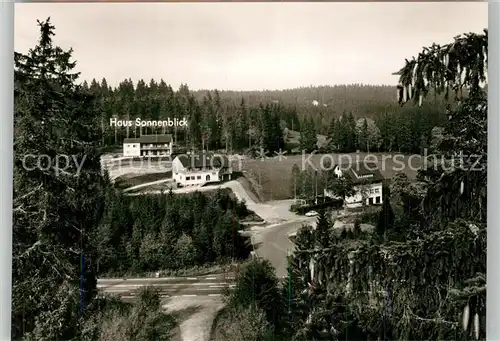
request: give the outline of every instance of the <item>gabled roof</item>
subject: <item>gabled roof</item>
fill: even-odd
[[[342,164],[335,166],[340,168],[344,176],[348,176],[354,184],[359,184],[364,182],[369,183],[383,182],[384,178],[379,169],[377,163],[371,162],[358,162],[351,164]]]
[[[190,155],[184,154],[176,156],[176,160],[177,158],[185,168],[189,169],[212,168],[226,168],[230,166],[229,158],[227,156],[219,155],[208,156],[204,154],[201,155],[195,154]]]
[[[143,135],[137,138],[126,138],[124,139],[124,143],[168,143],[172,142],[172,135],[170,134],[164,134],[160,135]]]

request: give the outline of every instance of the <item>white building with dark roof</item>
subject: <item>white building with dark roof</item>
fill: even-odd
[[[125,138],[123,144],[123,156],[139,157],[144,156],[163,156],[172,155],[173,151],[173,140],[171,134],[164,134],[162,135],[143,135],[137,138]]]
[[[228,157],[220,155],[208,156],[206,154],[198,155],[194,154],[190,155],[183,154],[176,157],[172,163],[172,176],[178,187],[201,186],[208,184],[213,184],[231,180],[233,171]]]
[[[361,207],[365,205],[375,205],[382,204],[383,200],[383,195],[382,191],[384,178],[380,172],[376,163],[364,162],[361,162],[350,165],[336,165],[333,171],[336,177],[348,177],[354,186],[355,194],[344,198],[344,203],[347,208],[352,208]],[[338,197],[326,188],[323,195],[334,198]]]

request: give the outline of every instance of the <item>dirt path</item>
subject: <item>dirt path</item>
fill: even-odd
[[[220,297],[201,297],[173,297],[169,299],[163,307],[170,313],[174,315],[179,323],[180,335],[183,341],[206,341],[210,340],[212,326],[217,313],[223,308],[224,304]]]
[[[165,178],[167,179],[163,179],[151,182],[141,184],[129,187],[124,189],[123,191],[126,192],[135,190],[151,186],[158,184],[170,182],[174,182],[172,178]]]

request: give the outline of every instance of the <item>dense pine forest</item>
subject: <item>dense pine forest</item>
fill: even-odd
[[[402,175],[391,180],[379,215],[371,220],[376,226],[374,233],[361,232],[358,220],[353,232],[337,234],[328,215],[321,211],[315,228],[304,226],[296,237],[296,250],[288,258],[290,270],[285,282],[277,278],[270,262],[255,260],[237,274],[236,288],[228,296],[228,309],[222,323],[221,340],[254,341],[283,341],[396,339],[401,340],[479,340],[485,338],[486,268],[486,192],[487,98],[481,83],[485,81],[488,32],[457,37],[448,45],[431,47],[407,63],[400,73],[404,96],[398,105],[394,88],[357,85],[248,93],[214,91],[190,91],[186,85],[175,91],[162,80],[133,84],[129,79],[113,89],[102,82],[80,83],[71,51],[65,51],[53,43],[55,29],[49,21],[40,22],[40,40],[27,54],[15,53],[15,102],[12,339],[30,341],[167,340],[174,325],[173,317],[164,313],[158,291],[143,289],[134,305],[97,295],[97,277],[104,273],[136,273],[245,259],[249,253],[248,241],[234,232],[251,213],[226,192],[182,195],[170,193],[138,197],[127,196],[113,185],[100,163],[102,148],[118,144],[128,131],[109,129],[109,117],[153,119],[188,117],[190,123],[187,131],[172,131],[179,145],[200,146],[203,135],[211,149],[243,150],[257,146],[272,151],[287,146],[290,131],[299,131],[302,139],[293,143],[304,149],[314,149],[318,133],[332,138],[324,148],[329,151],[376,150],[415,152],[428,147],[447,157],[439,167],[419,172],[420,187]],[[61,170],[24,164],[24,155],[71,155],[85,161],[77,173],[76,165]],[[446,164],[458,151],[482,157],[479,170],[474,160],[466,160],[460,169]],[[455,95],[444,101],[447,90]],[[131,129],[127,135],[141,134]]]
[[[251,248],[251,243],[238,233],[241,229],[240,220],[250,214],[243,203],[239,203],[232,199],[226,191],[218,191],[212,194],[195,193],[188,195],[175,195],[171,193],[163,195],[128,196],[111,188],[106,197],[107,206],[102,222],[94,237],[99,249],[98,272],[116,275],[131,274],[135,275],[160,270],[174,270],[209,264],[222,263],[248,258]]]
[[[443,125],[446,120],[445,109],[447,102],[442,95],[437,95],[429,102],[421,106],[410,104],[404,107],[399,106],[396,100],[397,94],[395,87],[387,86],[345,85],[303,88],[277,91],[245,92],[217,91],[190,91],[187,84],[176,90],[163,80],[137,81],[125,80],[114,88],[108,86],[106,79],[82,83],[82,87],[97,97],[102,108],[101,127],[103,131],[102,142],[105,146],[120,145],[123,138],[155,133],[173,133],[179,148],[201,148],[203,136],[209,149],[239,152],[261,147],[271,153],[281,148],[290,152],[295,148],[311,150],[320,148],[324,152],[352,152],[357,150],[374,151],[395,151],[409,153],[420,153],[423,148],[428,148],[439,132],[432,129]],[[131,120],[138,118],[145,120],[160,120],[170,118],[188,118],[188,128],[138,127],[112,127],[109,123],[111,118]],[[328,136],[330,143],[317,145],[317,134]],[[293,138],[292,132],[301,131],[300,140]]]

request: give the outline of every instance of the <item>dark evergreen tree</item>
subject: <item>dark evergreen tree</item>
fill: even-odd
[[[244,99],[242,98],[238,108],[236,114],[234,137],[234,145],[237,150],[243,150],[250,146],[248,142],[249,136],[249,123],[248,125],[249,116],[248,118],[249,113]]]
[[[345,143],[344,141],[345,152],[351,152],[355,151],[357,143],[356,142],[356,122],[354,116],[352,112],[349,112],[346,118],[345,125],[343,125],[344,129],[344,135]]]
[[[317,140],[316,129],[315,129],[313,120],[314,119],[310,118],[305,120],[302,124],[303,129],[300,134],[300,148],[302,152],[309,153],[314,152],[317,148]]]
[[[235,289],[230,293],[230,305],[239,308],[245,308],[254,306],[264,311],[267,319],[272,325],[277,326],[284,311],[283,303],[277,279],[273,268],[268,261],[254,260],[243,268],[237,276]]]
[[[261,131],[263,146],[264,150],[272,153],[279,152],[284,146],[284,142],[282,129],[281,129],[279,113],[280,107],[267,105],[261,107]]]
[[[328,146],[328,150],[331,152],[335,152],[337,149],[338,143],[337,132],[338,126],[337,128],[338,123],[336,118],[334,117],[330,120],[330,124],[328,128],[328,136],[327,134],[329,141]]]
[[[361,223],[359,219],[356,219],[354,223],[354,230],[353,230],[355,238],[357,238],[361,237],[362,233],[361,227]]]
[[[362,125],[360,130],[359,128],[359,133],[357,137],[357,149],[364,151],[369,151],[369,138],[368,123],[366,119],[364,117]]]
[[[13,275],[13,339],[39,340],[76,339],[82,328],[80,315],[92,300],[96,291],[96,244],[89,239],[99,222],[104,208],[104,190],[108,185],[102,175],[97,144],[99,140],[100,109],[93,98],[81,87],[75,84],[79,74],[73,72],[72,50],[66,51],[53,45],[54,26],[48,21],[39,22],[40,38],[38,44],[25,55],[16,53],[15,68],[15,127],[14,194]],[[44,169],[23,164],[24,155],[48,155],[54,161],[64,155],[72,156],[81,163],[80,169],[68,160],[65,169],[55,168]]]
[[[331,240],[331,230],[332,226],[329,218],[326,211],[321,210],[318,216],[316,225],[315,234],[314,232],[316,242],[316,246],[320,248],[325,248],[329,247]]]
[[[379,213],[379,216],[376,228],[376,231],[379,236],[385,236],[387,232],[391,231],[394,226],[394,213],[390,201],[389,197],[385,196],[383,199],[382,209]]]

